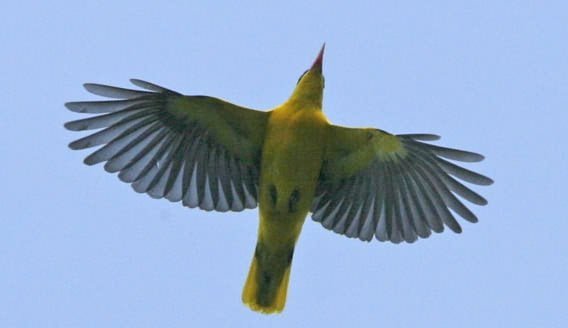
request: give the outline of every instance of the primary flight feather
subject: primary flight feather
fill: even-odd
[[[438,140],[439,136],[428,134],[408,134],[394,135],[374,128],[348,128],[330,124],[322,111],[324,81],[322,69],[324,47],[312,65],[300,78],[290,98],[281,105],[267,112],[244,108],[217,98],[202,96],[187,96],[146,81],[132,79],[131,83],[143,90],[133,90],[98,84],[84,84],[90,93],[116,100],[70,102],[65,105],[71,111],[96,115],[91,117],[66,123],[65,127],[72,131],[99,130],[71,143],[69,148],[78,149],[102,146],[85,158],[85,163],[91,165],[104,162],[104,168],[132,186],[138,192],[210,211],[238,211],[259,206],[260,218],[257,244],[241,299],[252,309],[265,313],[281,312],[284,308],[294,248],[306,216],[311,211],[313,219],[334,232],[365,241],[413,242],[418,238],[427,238],[433,232],[442,232],[445,226],[458,233],[462,230],[453,213],[472,223],[478,219],[459,198],[484,206],[487,201],[459,180],[478,185],[490,185],[492,179],[447,161],[479,162],[484,156],[471,152],[437,146],[423,142]]]

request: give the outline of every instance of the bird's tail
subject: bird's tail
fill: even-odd
[[[282,311],[285,305],[294,247],[276,251],[267,249],[259,242],[256,247],[255,252],[242,294],[242,301],[253,310],[264,313],[278,313]]]

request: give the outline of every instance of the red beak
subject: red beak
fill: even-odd
[[[316,70],[320,72],[322,71],[323,57],[325,48],[325,44],[324,42],[321,49],[312,66],[310,69],[311,70]]]

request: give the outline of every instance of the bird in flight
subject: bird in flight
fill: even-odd
[[[487,201],[459,180],[478,185],[490,185],[493,180],[450,161],[477,162],[484,158],[480,154],[430,144],[439,136],[431,134],[392,134],[376,128],[349,128],[331,124],[322,111],[324,80],[322,69],[325,44],[310,68],[302,74],[288,100],[269,111],[259,111],[239,106],[218,98],[199,95],[187,96],[155,84],[136,79],[130,81],[140,89],[129,89],[90,83],[83,85],[87,91],[112,100],[66,102],[66,107],[73,112],[94,114],[90,117],[69,122],[64,126],[71,131],[98,130],[70,143],[70,149],[82,149],[101,146],[84,159],[86,165],[103,164],[107,172],[118,173],[119,179],[132,185],[135,191],[182,204],[187,207],[219,212],[238,211],[259,207],[258,239],[241,300],[253,310],[265,313],[281,312],[285,304],[294,249],[306,217],[310,213],[313,220],[336,233],[366,241],[412,242],[448,228],[457,233],[462,231],[455,214],[470,222],[477,222],[477,218],[462,200],[478,205],[486,205]]]

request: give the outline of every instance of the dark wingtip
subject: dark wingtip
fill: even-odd
[[[68,102],[64,103],[64,105],[67,109],[71,111],[76,111],[73,109],[77,108],[74,106],[74,102]]]

